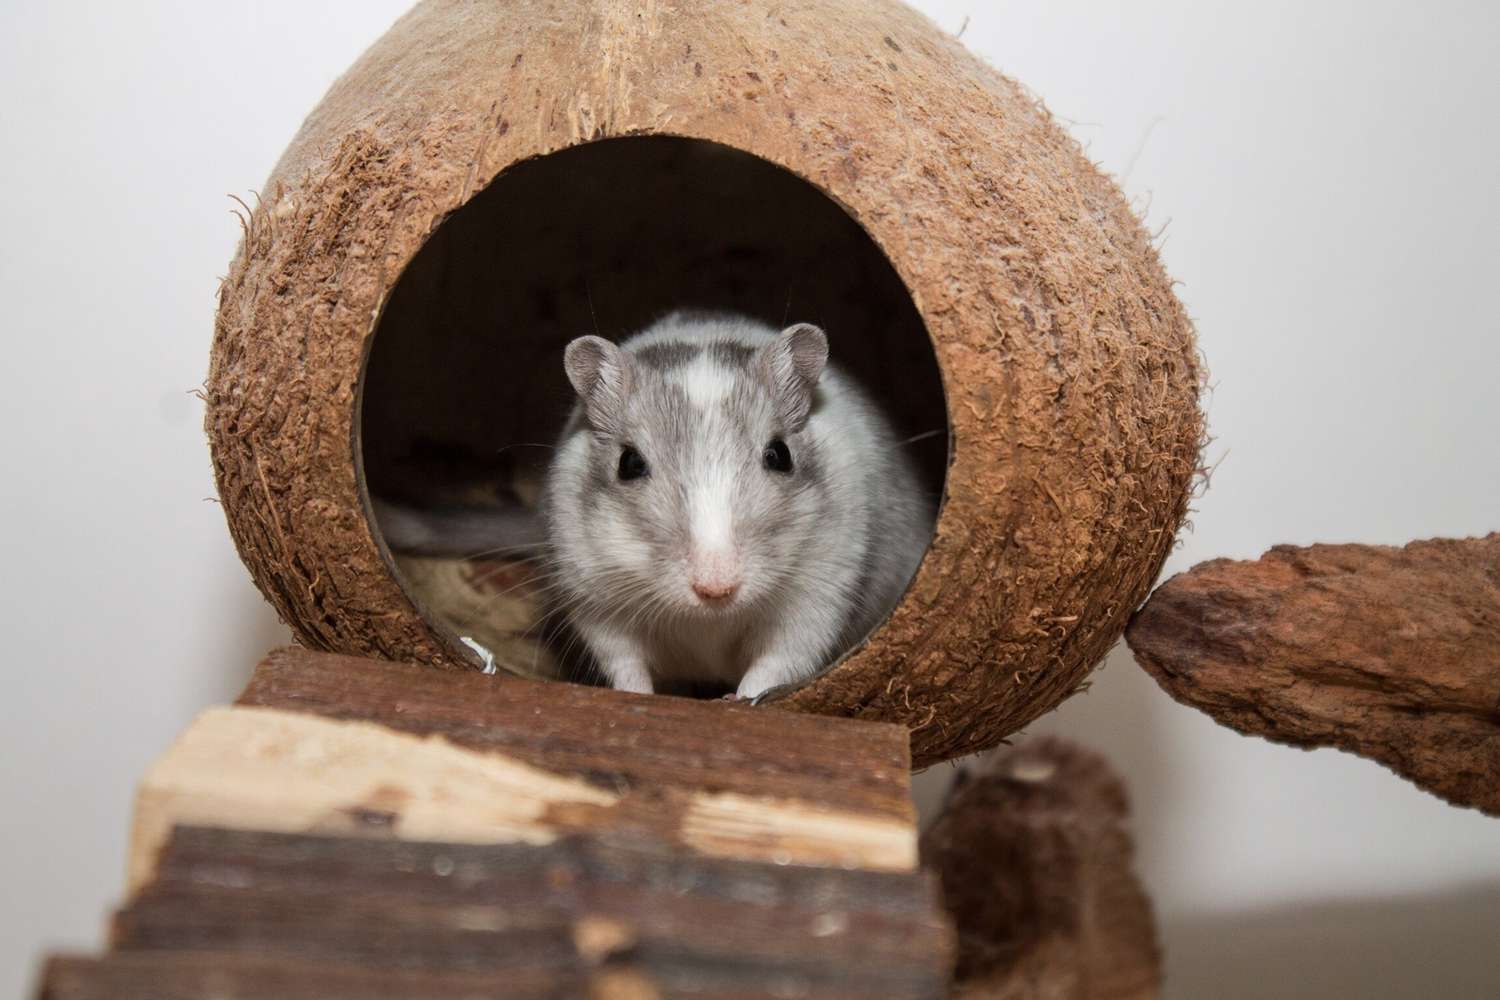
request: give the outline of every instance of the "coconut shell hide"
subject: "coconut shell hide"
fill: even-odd
[[[1203,430],[1197,397],[1202,376],[1191,328],[1145,232],[1112,182],[1096,170],[1036,100],[912,10],[888,0],[712,3],[621,0],[519,0],[503,4],[429,0],[405,16],[330,89],[275,168],[220,292],[205,419],[221,498],[237,547],[261,589],[306,646],[467,669],[475,664],[409,600],[368,519],[360,405],[369,346],[400,278],[441,224],[504,175],[548,155],[619,136],[678,136],[737,149],[817,187],[882,251],[931,341],[950,424],[944,498],[933,545],[903,602],[886,624],[830,671],[772,702],[784,708],[906,723],[918,766],[991,747],[1070,695],[1113,643],[1157,574],[1186,512]]]

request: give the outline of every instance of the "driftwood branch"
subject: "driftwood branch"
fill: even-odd
[[[1500,533],[1480,539],[1417,541],[1403,548],[1360,545],[1279,546],[1256,562],[1211,561],[1171,579],[1154,593],[1129,626],[1126,637],[1138,660],[1174,698],[1243,733],[1302,747],[1332,746],[1376,760],[1447,801],[1500,816]]]
[[[1098,755],[1058,740],[1041,739],[998,755],[982,772],[957,785],[944,810],[922,838],[923,861],[940,876],[946,905],[958,931],[957,995],[976,1000],[1148,1000],[1160,994],[1161,968],[1152,907],[1131,869],[1133,851],[1126,825],[1128,807],[1123,785]]]

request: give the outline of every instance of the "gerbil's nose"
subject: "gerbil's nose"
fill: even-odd
[[[713,581],[707,581],[695,579],[692,584],[693,591],[699,598],[708,603],[726,603],[739,589],[738,581],[725,582]]]
[[[730,552],[696,552],[691,563],[690,581],[694,593],[704,602],[714,604],[727,603],[737,592],[741,584],[740,571],[737,558]]]

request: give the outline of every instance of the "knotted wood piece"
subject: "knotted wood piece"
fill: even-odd
[[[978,1000],[1146,1000],[1159,996],[1162,972],[1155,922],[1150,902],[1132,870],[1133,847],[1127,827],[1128,803],[1124,787],[1099,755],[1057,739],[1040,739],[1001,753],[979,772],[960,777],[943,810],[921,839],[923,863],[940,877],[946,906],[957,930],[956,996]]]
[[[1256,562],[1213,560],[1172,578],[1159,588],[1132,621],[1126,637],[1138,661],[1172,697],[1241,732],[1300,747],[1332,746],[1375,760],[1449,802],[1500,816],[1500,533],[1481,538],[1420,540],[1402,548],[1362,545],[1277,546]]]

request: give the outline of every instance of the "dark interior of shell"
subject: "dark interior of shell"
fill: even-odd
[[[829,332],[834,362],[860,380],[890,414],[933,495],[941,494],[949,444],[940,370],[922,320],[901,278],[866,232],[818,188],[768,161],[710,142],[658,136],[610,139],[527,160],[503,174],[445,221],[424,245],[393,289],[372,342],[363,379],[360,437],[365,481],[371,493],[418,505],[449,502],[535,505],[550,448],[574,400],[561,365],[562,348],[574,337],[593,332],[618,341],[676,307],[733,311],[773,323],[814,322]],[[445,627],[450,643],[467,638],[492,654],[498,668],[531,676],[589,678],[586,663],[557,655],[567,644],[544,641],[542,583],[536,567],[519,555],[466,560],[397,554],[394,560],[404,589],[429,619]]]

